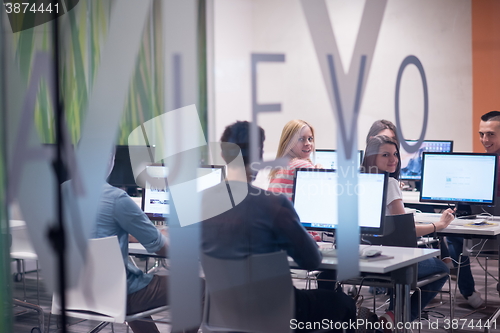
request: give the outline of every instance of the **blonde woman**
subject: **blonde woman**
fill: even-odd
[[[314,165],[310,157],[315,152],[314,133],[314,129],[310,124],[302,120],[296,119],[288,122],[284,127],[281,136],[277,153],[276,158],[288,157],[290,160],[287,166],[283,168],[278,168],[271,171],[269,175],[270,181],[268,190],[272,192],[285,194],[291,201],[293,186],[293,181],[295,169],[300,168],[317,168],[322,166]]]

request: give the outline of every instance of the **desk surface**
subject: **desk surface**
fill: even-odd
[[[388,273],[398,269],[406,267],[427,259],[438,256],[440,253],[440,249],[412,248],[393,247],[385,246],[371,246],[371,248],[376,248],[381,250],[383,255],[391,256],[395,257],[392,259],[374,261],[368,261],[360,260],[359,265],[360,271],[366,273]],[[321,264],[318,268],[321,269],[336,269],[338,262],[338,258],[334,257],[324,257]],[[289,258],[291,267],[296,267],[296,264]]]
[[[438,233],[447,234],[467,234],[481,236],[495,236],[500,234],[500,217],[495,216],[494,215],[492,219],[488,218],[488,222],[494,223],[494,225],[474,226],[465,226],[472,222],[482,221],[480,220],[486,218],[479,217],[476,219],[467,220],[465,219],[456,219],[446,228],[442,230],[438,231]],[[415,215],[415,220],[418,224],[419,217],[422,217],[425,221],[424,223],[428,223],[435,222],[439,221],[441,214],[429,213],[419,213]]]
[[[142,244],[138,243],[129,243],[128,246],[130,255],[142,255],[153,256],[157,256],[157,255],[153,253],[149,253],[144,247]]]
[[[372,248],[380,248],[383,255],[391,256],[395,257],[392,259],[373,261],[368,261],[360,260],[360,271],[367,273],[387,273],[419,262],[429,258],[438,256],[441,250],[420,248],[408,248],[379,246],[372,246]],[[129,243],[129,254],[134,255],[140,255],[157,256],[154,254],[148,253],[146,249],[139,243]],[[321,269],[335,269],[339,260],[335,257],[324,257],[321,264],[318,268]],[[289,259],[291,267],[298,267],[291,258]]]

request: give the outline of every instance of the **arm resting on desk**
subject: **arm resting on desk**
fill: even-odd
[[[168,240],[159,251],[154,252],[160,256],[167,257],[168,251],[168,242],[169,244]]]
[[[443,212],[439,221],[432,224],[426,224],[424,225],[420,224],[416,224],[415,228],[417,237],[423,236],[443,229],[447,227],[454,219],[453,213],[457,210],[455,209],[448,208]],[[405,214],[403,202],[401,199],[396,199],[391,202],[388,206],[388,210],[390,215],[396,215]]]
[[[418,237],[421,236],[432,233],[435,231],[438,231],[443,229],[447,227],[454,219],[454,212],[456,211],[456,207],[455,209],[447,208],[442,214],[439,221],[435,222],[432,224],[416,224],[416,233]]]

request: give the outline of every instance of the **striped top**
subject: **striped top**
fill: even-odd
[[[314,165],[308,160],[300,159],[294,158],[296,159],[291,160],[287,166],[279,170],[270,181],[268,191],[279,193],[286,195],[288,199],[292,199],[293,188],[293,184],[295,169],[300,168],[314,168]]]

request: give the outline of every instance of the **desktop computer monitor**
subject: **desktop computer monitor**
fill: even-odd
[[[497,171],[498,157],[494,154],[462,153],[430,153],[426,152],[423,154],[422,177],[422,186],[420,194],[420,202],[456,203],[474,205],[495,205]]]
[[[292,200],[301,222],[303,226],[310,230],[333,231],[336,227],[338,223],[337,206],[337,199],[338,195],[342,190],[345,194],[358,195],[358,215],[360,230],[362,234],[382,235],[385,216],[385,209],[387,178],[387,174],[376,174],[362,173],[358,174],[358,185],[356,188],[344,189],[339,188],[338,183],[338,174],[335,170],[327,169],[297,169],[294,181],[293,194]]]
[[[225,179],[225,167],[222,165],[201,165],[197,170],[197,191],[200,192],[206,189],[216,185]]]
[[[161,165],[152,165],[146,167],[146,172],[150,181],[146,181],[142,193],[142,209],[149,218],[151,220],[166,221],[170,211],[169,206],[170,196],[166,178],[168,174],[168,168]]]
[[[337,156],[337,151],[332,149],[316,149],[315,154],[315,159],[314,164],[321,164],[322,167],[326,169],[338,169]],[[357,169],[359,169],[363,159],[363,151],[358,149],[358,155],[356,160],[357,164]]]
[[[152,165],[146,167],[146,172],[149,177],[149,181],[146,181],[143,189],[142,204],[142,209],[151,220],[157,220],[166,221],[170,212],[169,206],[170,200],[170,195],[166,178],[168,174],[168,168],[161,165]],[[224,166],[218,165],[204,165],[197,168],[197,191],[200,192],[218,184],[225,178]]]
[[[418,181],[421,179],[422,157],[423,152],[432,152],[445,153],[453,151],[453,141],[447,140],[424,140],[424,141],[418,151],[414,153],[407,153],[404,149],[400,149],[401,168],[400,175],[400,180],[413,180]],[[419,141],[415,140],[405,140],[408,145],[414,145]]]

